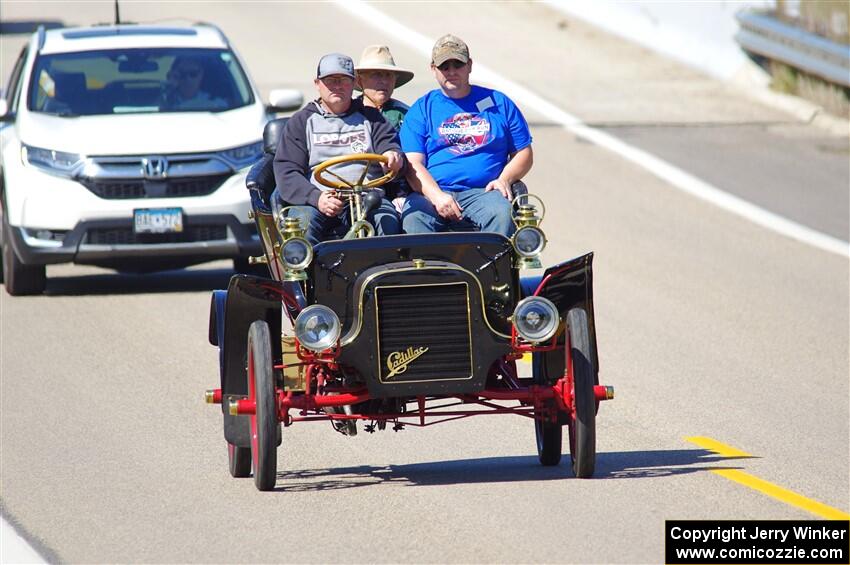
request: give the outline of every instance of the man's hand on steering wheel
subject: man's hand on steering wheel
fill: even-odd
[[[383,152],[383,156],[387,159],[385,163],[382,163],[382,168],[384,172],[391,171],[397,174],[402,168],[404,162],[400,153],[393,150]]]
[[[322,191],[317,202],[317,206],[320,212],[329,217],[337,216],[343,209],[344,205],[343,201],[336,197],[336,194],[332,191]]]

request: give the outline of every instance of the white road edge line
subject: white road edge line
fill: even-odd
[[[22,537],[17,532],[5,518],[0,517],[0,564],[44,564],[48,562]]]
[[[537,111],[563,126],[566,130],[579,137],[611,151],[660,178],[679,190],[710,203],[774,232],[823,250],[850,258],[850,243],[795,222],[728,193],[643,150],[633,146],[603,131],[587,126],[578,118],[564,111],[525,87],[476,62],[475,67],[475,76],[505,93],[516,101]],[[362,0],[333,0],[337,6],[369,24],[394,37],[429,58],[434,40],[408,27]]]

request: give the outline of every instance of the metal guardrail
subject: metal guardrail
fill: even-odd
[[[735,38],[744,50],[781,62],[809,74],[817,76],[829,82],[850,88],[850,46],[836,43],[830,40],[789,25],[769,16],[752,12],[739,12],[736,17],[740,25],[740,29]]]

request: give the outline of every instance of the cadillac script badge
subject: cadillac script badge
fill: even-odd
[[[405,372],[410,364],[428,351],[429,347],[424,347],[414,348],[411,346],[404,351],[398,351],[390,353],[387,358],[387,368],[390,370],[386,377],[388,379]]]

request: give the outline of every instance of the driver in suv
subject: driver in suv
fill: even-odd
[[[180,56],[175,58],[168,75],[169,83],[164,92],[162,107],[171,110],[220,110],[226,107],[227,103],[223,98],[215,97],[201,88],[206,74],[201,60],[191,57]]]

